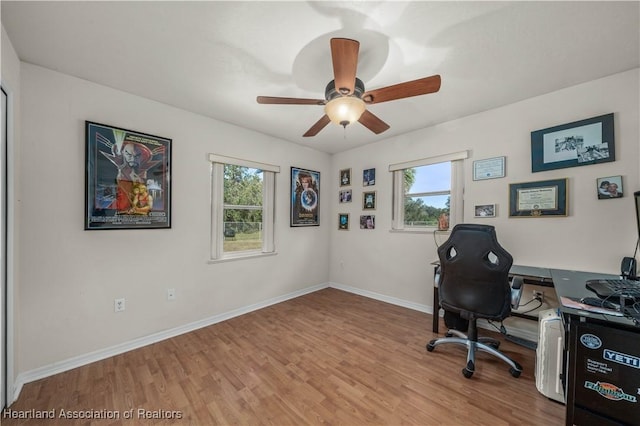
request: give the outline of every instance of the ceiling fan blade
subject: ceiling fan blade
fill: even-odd
[[[354,40],[342,38],[332,38],[330,42],[335,83],[335,87],[338,92],[344,95],[352,94],[354,91],[359,49],[359,42]]]
[[[321,131],[324,127],[330,123],[330,119],[329,118],[326,114],[318,120],[303,136],[304,137],[309,137],[314,136]]]
[[[282,97],[258,96],[256,99],[259,104],[275,104],[310,105],[324,105],[327,100],[319,99],[292,98]]]
[[[437,92],[440,88],[441,84],[441,79],[440,75],[436,75],[377,89],[365,92],[362,98],[366,103],[371,104],[379,103],[421,95]]]
[[[379,134],[389,129],[390,126],[368,110],[365,110],[361,116],[358,121],[374,133]]]

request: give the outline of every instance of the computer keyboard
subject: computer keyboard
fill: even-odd
[[[637,281],[625,279],[594,279],[586,282],[586,288],[596,293],[599,298],[606,298],[614,296],[621,296],[629,298],[640,298],[640,281]]]

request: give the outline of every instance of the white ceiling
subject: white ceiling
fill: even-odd
[[[241,1],[157,2],[19,2],[0,1],[2,23],[21,60],[290,141],[333,153],[483,111],[640,66],[640,2],[477,2],[300,2]],[[256,95],[323,99],[326,84],[333,78],[329,42],[332,37],[352,38],[361,41],[358,74],[368,90],[436,74],[443,76],[439,93],[368,106],[371,111],[392,127],[378,136],[356,123],[344,129],[332,124],[310,139],[301,135],[323,115],[323,108],[315,105],[257,105]]]

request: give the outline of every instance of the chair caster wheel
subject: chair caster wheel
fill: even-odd
[[[521,371],[513,368],[510,368],[509,373],[515,378],[516,378],[520,377],[521,373]]]
[[[426,345],[426,348],[428,352],[432,352],[435,348],[434,341],[436,340],[434,340],[430,342]]]
[[[474,373],[475,369],[474,363],[472,361],[468,361],[467,365],[466,366],[462,371],[462,375],[463,374],[465,378],[471,378]]]

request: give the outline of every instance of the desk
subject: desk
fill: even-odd
[[[545,268],[517,265],[512,265],[509,274],[512,278],[516,276],[521,277],[525,284],[533,284],[548,287],[553,287],[553,282],[549,269]],[[439,265],[439,261],[430,262],[434,267],[434,280],[433,303],[433,309],[432,328],[433,332],[438,333],[439,327],[439,315],[440,311],[439,306],[439,296],[437,283],[435,281],[435,277]],[[521,314],[514,313],[511,315],[516,316],[525,317]],[[534,320],[538,320],[536,316]]]
[[[561,306],[560,310],[562,314],[565,330],[565,352],[563,382],[565,386],[566,412],[566,425],[614,425],[637,424],[640,420],[640,327],[635,326],[632,321],[623,317],[604,315]],[[586,280],[600,278],[620,278],[614,275],[550,269],[550,273],[559,302],[564,297],[580,298],[594,294],[584,287]]]

